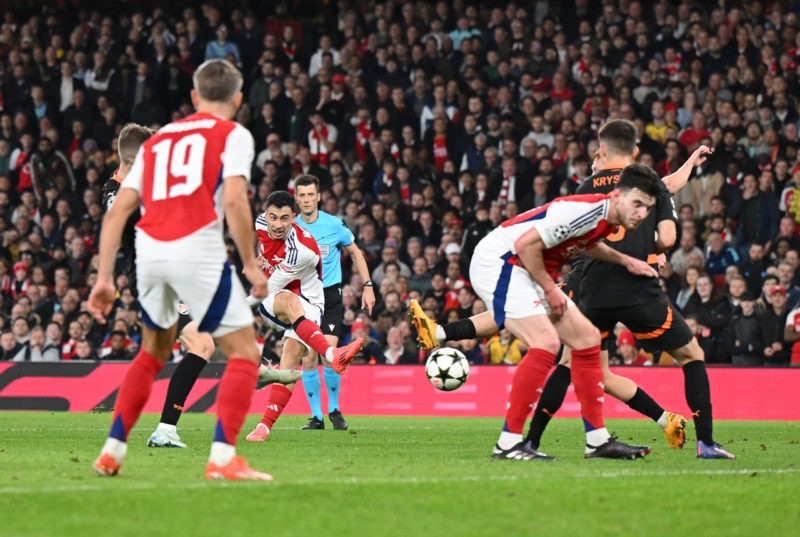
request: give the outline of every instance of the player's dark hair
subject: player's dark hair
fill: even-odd
[[[227,60],[213,59],[205,62],[198,67],[193,76],[193,82],[194,88],[204,100],[216,102],[226,102],[232,99],[235,94],[242,89],[243,77],[237,68]]]
[[[300,175],[295,181],[295,188],[302,186],[309,186],[314,185],[318,193],[320,190],[320,184],[319,180],[316,176],[312,175]]]
[[[620,174],[618,182],[615,187],[623,191],[628,191],[635,188],[654,198],[658,198],[661,190],[661,180],[658,174],[651,167],[641,164],[635,163],[624,168]]]
[[[121,163],[132,164],[140,147],[153,133],[152,129],[133,123],[127,123],[120,132],[118,138],[118,151]]]
[[[635,124],[629,120],[619,119],[615,119],[609,121],[602,126],[598,133],[598,138],[600,142],[605,144],[612,153],[622,155],[633,155],[637,139],[637,130]]]
[[[289,207],[293,213],[298,213],[294,195],[286,191],[275,191],[269,195],[266,201],[266,207],[274,206],[279,209],[285,207]]]

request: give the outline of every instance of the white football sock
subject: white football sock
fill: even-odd
[[[213,442],[211,448],[209,461],[219,466],[224,466],[228,464],[236,454],[235,446],[222,442]]]
[[[444,343],[446,340],[446,335],[444,330],[442,326],[437,324],[435,331],[435,339],[440,343]]]
[[[127,452],[127,443],[114,438],[108,437],[100,453],[109,453],[119,464],[123,461]]]
[[[587,446],[591,446],[592,448],[596,448],[605,443],[610,439],[610,435],[605,427],[586,432],[586,442]]]
[[[657,421],[657,423],[661,428],[663,431],[667,426],[668,424],[667,415],[666,411],[664,411]]]
[[[521,434],[517,433],[513,433],[506,431],[502,431],[498,440],[497,444],[502,450],[507,450],[513,447],[521,442],[523,438]]]

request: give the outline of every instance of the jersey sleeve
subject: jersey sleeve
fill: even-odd
[[[352,231],[346,226],[342,220],[337,218],[338,226],[338,244],[345,247],[353,244],[355,240]]]
[[[138,151],[133,164],[127,175],[121,184],[121,188],[130,188],[141,194],[142,190],[142,186],[144,165],[144,148],[142,145]]]
[[[249,181],[250,179],[252,163],[255,155],[254,142],[252,135],[246,128],[237,123],[235,127],[228,135],[222,157],[223,168],[222,169],[222,177],[243,176]]]
[[[785,326],[795,326],[797,316],[800,315],[800,309],[793,309],[795,310],[790,311],[788,315],[787,316]]]
[[[605,215],[604,203],[592,203],[569,201],[551,203],[544,217],[533,222],[532,226],[537,229],[546,248],[551,248],[571,238],[583,235],[590,229],[594,228],[599,220]]]
[[[102,204],[104,212],[108,212],[108,211],[114,202],[117,196],[119,189],[121,185],[117,180],[113,179],[108,179],[104,185],[102,191]]]
[[[656,222],[660,222],[668,220],[678,223],[678,217],[672,196],[669,192],[665,184],[661,180],[660,185],[660,193],[654,210],[656,214]]]

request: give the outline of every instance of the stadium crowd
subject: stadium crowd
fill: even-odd
[[[283,1],[274,3],[208,1],[156,6],[157,2],[55,2],[7,10],[0,26],[0,327],[0,360],[124,360],[132,358],[140,333],[135,291],[120,265],[117,303],[107,326],[97,325],[82,305],[96,276],[96,253],[102,218],[101,189],[117,167],[116,135],[128,121],[155,127],[189,114],[193,70],[207,58],[228,58],[245,74],[245,102],[235,118],[253,132],[257,154],[252,174],[252,208],[256,215],[270,191],[293,190],[293,179],[303,173],[320,177],[324,211],[342,217],[366,256],[379,299],[373,319],[359,309],[363,281],[347,267],[343,295],[346,334],[366,337],[365,363],[417,363],[421,360],[403,303],[417,297],[427,312],[442,321],[463,318],[486,309],[471,289],[466,267],[478,241],[503,220],[572,192],[590,173],[598,128],[611,117],[634,120],[640,135],[638,160],[665,175],[675,171],[695,148],[706,143],[715,153],[675,197],[680,239],[660,270],[663,287],[695,330],[709,363],[760,366],[800,365],[800,349],[792,353],[792,344],[800,338],[800,135],[796,96],[800,94],[800,4],[791,1],[737,2],[591,0],[515,2]],[[488,340],[456,343],[473,363],[517,363],[525,351],[505,330]],[[630,332],[621,327],[610,343],[620,364],[672,363],[670,357],[643,355]],[[255,315],[268,355],[279,351],[279,338]]]

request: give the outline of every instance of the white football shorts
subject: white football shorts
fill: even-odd
[[[310,349],[306,342],[301,339],[295,332],[290,325],[282,322],[278,318],[274,313],[274,301],[276,296],[281,293],[292,293],[286,289],[282,289],[270,294],[259,305],[258,310],[266,322],[277,329],[284,330],[284,338],[290,338],[298,341],[304,345],[306,349]],[[305,312],[304,317],[318,325],[320,324],[323,311],[321,307],[312,304],[301,296],[298,296]]]

